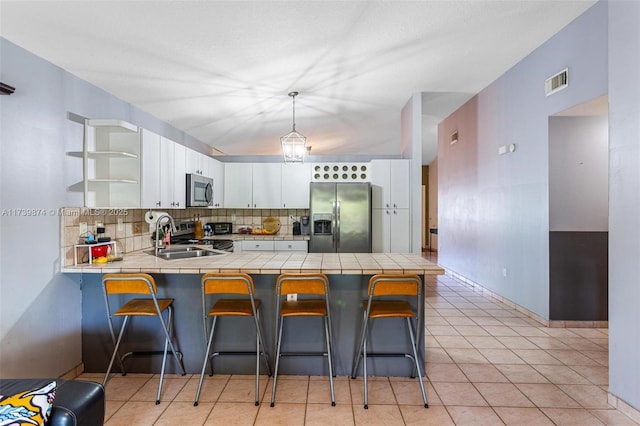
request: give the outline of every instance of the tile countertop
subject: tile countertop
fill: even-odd
[[[311,237],[308,235],[295,235],[275,234],[271,235],[253,234],[243,234],[235,233],[233,234],[221,234],[202,238],[202,240],[232,240],[236,241],[245,240],[276,240],[299,241],[308,241]]]
[[[124,254],[122,261],[104,264],[86,264],[64,267],[62,273],[132,273],[136,272],[178,274],[198,274],[210,272],[242,272],[250,274],[278,274],[288,272],[321,272],[327,274],[371,275],[382,273],[410,273],[422,275],[437,275],[444,274],[444,269],[418,255],[412,254],[388,253],[304,253],[275,252],[225,253],[218,256],[211,256],[182,259],[165,260],[141,251]]]

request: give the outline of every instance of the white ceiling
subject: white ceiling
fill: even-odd
[[[423,92],[425,165],[434,157],[436,124],[592,5],[596,0],[424,1],[44,1],[0,1],[0,35],[229,155],[280,154],[279,138],[292,128],[292,105],[287,93],[293,90],[301,92],[296,101],[296,129],[307,137],[313,155],[400,155],[400,111],[413,94]]]

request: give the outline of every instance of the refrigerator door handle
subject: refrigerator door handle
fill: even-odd
[[[335,250],[337,246],[336,242],[337,224],[336,217],[337,219],[337,208],[336,201],[332,201],[332,225],[331,223],[332,229],[331,233],[332,235],[332,246],[334,250]]]
[[[336,240],[337,240],[336,248],[340,248],[340,223],[341,219],[340,214],[340,201],[336,201],[336,226],[337,228],[335,234],[337,234]]]

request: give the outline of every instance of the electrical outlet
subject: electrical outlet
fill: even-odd
[[[234,222],[236,221],[236,216],[237,215],[233,214],[231,216],[231,221]]]
[[[504,268],[503,267],[502,272],[503,277],[507,277],[508,274],[507,269],[508,268]]]
[[[297,294],[288,294],[287,297],[287,301],[297,301]]]
[[[88,229],[87,222],[80,222],[79,225],[79,235],[82,236],[86,236]]]
[[[122,218],[117,218],[117,231],[120,232],[124,232],[124,222]]]

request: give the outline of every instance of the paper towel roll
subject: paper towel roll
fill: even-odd
[[[146,222],[149,224],[155,225],[159,217],[163,215],[167,214],[167,212],[157,211],[152,211],[150,210],[146,212],[144,217]]]

